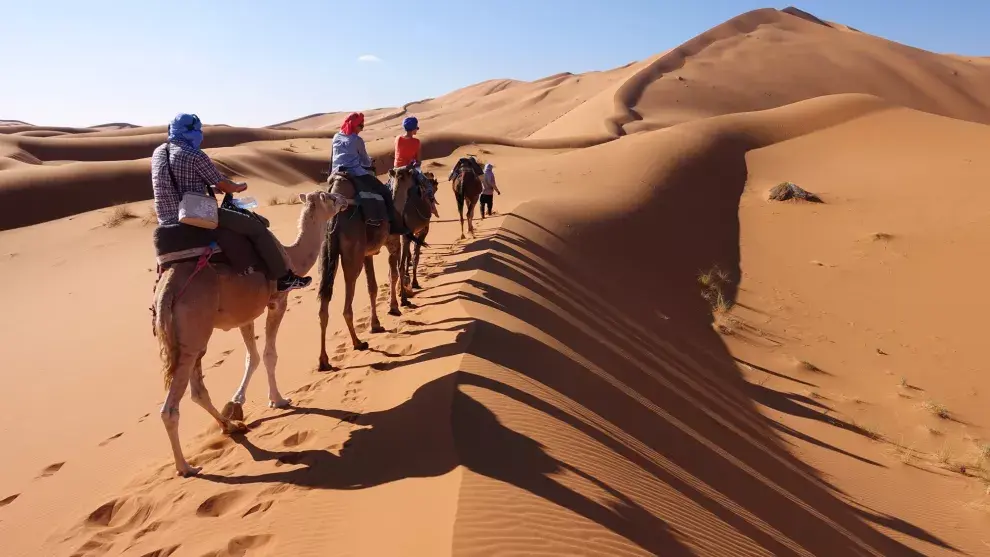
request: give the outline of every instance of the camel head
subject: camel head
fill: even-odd
[[[299,199],[303,205],[300,223],[307,223],[312,222],[319,225],[324,224],[339,212],[347,207],[347,200],[343,196],[322,190],[312,192],[299,194]]]
[[[407,200],[410,187],[413,185],[413,178],[414,166],[411,164],[404,167],[393,168],[389,170],[389,174],[393,179],[394,186],[393,197],[393,201],[397,211],[401,214],[404,209]]]

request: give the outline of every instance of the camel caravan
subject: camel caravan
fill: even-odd
[[[371,301],[371,334],[384,333],[376,308],[378,286],[372,258],[385,246],[389,256],[389,314],[398,316],[419,287],[416,274],[421,246],[425,245],[432,217],[439,217],[435,195],[438,182],[433,173],[420,171],[421,155],[416,118],[403,120],[405,134],[396,138],[396,151],[387,186],[379,181],[359,133],[364,129],[364,115],[350,114],[334,138],[326,187],[298,195],[301,205],[296,241],[284,247],[268,229],[269,222],[233,196],[248,187],[227,179],[200,148],[203,136],[199,117],[181,113],[170,123],[167,141],[152,154],[151,170],[158,224],[154,236],[158,273],[152,308],[153,333],[158,340],[167,395],[160,411],[178,474],[186,477],[200,472],[185,459],[179,438],[179,404],[188,387],[193,401],[207,411],[226,434],[245,432],[243,405],[251,378],[262,361],[266,369],[270,408],[286,408],[292,404],[278,390],[276,374],[278,330],[287,309],[289,291],[308,286],[312,279],[306,275],[320,260],[319,317],[321,336],[319,371],[334,371],[325,349],[329,308],[338,267],[342,268],[346,288],[342,314],[355,350],[368,350],[368,343],[360,340],[354,328],[352,303],[356,284],[363,267]],[[214,330],[240,329],[247,352],[242,382],[221,412],[214,406],[204,382],[202,361]],[[450,174],[464,236],[463,209],[466,202],[469,234],[474,235],[473,215],[482,190],[483,169],[472,156],[458,160]],[[264,353],[258,354],[254,323],[266,310]],[[217,189],[225,195],[221,204],[216,202]]]

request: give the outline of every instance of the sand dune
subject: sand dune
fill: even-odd
[[[651,59],[603,72],[555,75],[533,82],[493,80],[403,107],[369,110],[368,147],[382,173],[391,159],[391,141],[406,113],[420,117],[427,167],[444,179],[455,159],[470,153],[495,163],[502,192],[476,238],[461,242],[450,183],[440,183],[441,219],[432,225],[421,271],[422,289],[401,317],[383,316],[386,334],[367,333],[369,303],[384,313],[387,290],[368,295],[360,281],[355,306],[359,333],[372,344],[369,352],[352,351],[340,315],[344,287],[335,284],[329,344],[337,373],[316,372],[316,302],[311,292],[293,293],[279,339],[278,382],[295,407],[268,410],[264,377],[256,377],[247,395],[248,434],[227,437],[188,399],[181,405],[184,449],[202,476],[176,479],[157,412],[161,401],[158,354],[146,311],[155,279],[150,247],[148,153],[163,139],[162,127],[75,131],[31,127],[0,135],[0,272],[4,279],[4,375],[13,395],[0,409],[0,442],[7,456],[0,480],[0,540],[7,555],[589,555],[990,555],[990,440],[981,332],[986,306],[975,285],[984,274],[985,216],[990,75],[985,59],[925,53],[792,9],[751,11]],[[250,183],[279,239],[294,238],[299,208],[283,200],[317,188],[327,164],[329,139],[344,114],[327,112],[261,129],[210,126],[205,146],[223,170]],[[238,331],[216,331],[203,361],[213,401],[223,401],[239,382],[244,351]],[[767,201],[769,189],[790,181],[819,195],[824,203]],[[379,281],[388,276],[386,257],[374,258]]]

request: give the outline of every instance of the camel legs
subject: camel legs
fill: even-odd
[[[387,246],[389,255],[389,301],[390,305],[389,314],[395,316],[400,316],[401,313],[398,307],[398,302],[396,294],[397,287],[401,289],[401,284],[400,277],[402,277],[401,268],[402,259],[401,254],[402,249],[398,238],[391,236],[387,242]],[[403,237],[403,242],[406,241]]]
[[[414,254],[412,264],[412,283],[411,285],[413,289],[421,289],[417,279],[417,273],[420,255],[421,246],[417,243],[414,248]],[[419,237],[421,241],[425,241],[429,231],[429,225],[421,232]]]
[[[473,223],[475,208],[477,204],[477,200],[467,199],[467,210],[468,232],[474,239],[475,235],[475,231]]]
[[[201,468],[192,467],[186,460],[182,452],[178,433],[179,423],[179,405],[188,386],[193,369],[200,354],[191,354],[180,351],[165,401],[161,409],[161,417],[169,439],[173,454],[175,466],[178,475],[183,476],[196,475]]]
[[[319,371],[333,371],[334,369],[330,363],[326,348],[326,332],[329,320],[329,310],[330,298],[328,297],[325,299],[321,299],[319,314],[321,334],[320,336],[321,348],[321,352],[318,367]]]
[[[246,397],[246,390],[254,373],[260,364],[261,358],[257,348],[255,336],[255,328],[254,321],[241,327],[240,330],[246,349],[245,364],[245,370],[240,385],[231,399],[231,403],[238,405],[244,404]],[[227,413],[227,408],[225,408],[225,416]]]
[[[276,339],[278,331],[287,307],[287,297],[280,297],[268,309],[266,320],[264,363],[266,368],[269,390],[269,408],[283,408],[290,405],[291,401],[282,397],[278,389],[275,373],[277,361]],[[231,405],[241,406],[245,402],[248,385],[261,360],[255,337],[255,327],[253,322],[240,328],[246,351],[245,371],[242,381],[231,400]],[[225,406],[223,416],[242,419],[242,413],[231,413],[232,408]],[[233,412],[243,412],[239,409]]]
[[[269,408],[284,408],[290,406],[292,400],[283,398],[277,386],[275,370],[278,358],[276,346],[277,334],[286,311],[288,296],[282,296],[276,301],[274,306],[270,306],[266,320],[266,344],[264,354],[264,359],[269,389]]]
[[[351,258],[343,258],[343,271],[345,282],[345,297],[343,311],[343,316],[351,338],[354,349],[359,350],[367,350],[368,346],[367,343],[360,341],[357,337],[353,322],[353,301],[355,293],[356,281],[361,270],[362,260],[357,257]],[[374,305],[374,297],[372,303]]]
[[[206,352],[202,352],[197,359],[193,368],[189,382],[191,389],[191,399],[209,413],[217,422],[223,432],[228,434],[246,431],[246,426],[242,423],[238,421],[230,420],[222,416],[212,403],[210,396],[206,388],[202,368],[202,359]]]
[[[366,256],[364,262],[364,266],[369,293],[371,318],[371,333],[384,333],[385,329],[381,324],[377,312],[377,300],[378,288],[374,266],[374,260],[372,256]]]

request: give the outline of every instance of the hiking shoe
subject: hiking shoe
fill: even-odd
[[[306,287],[312,282],[312,278],[307,276],[305,277],[296,276],[291,270],[289,273],[277,281],[277,289],[279,292],[283,292]]]

